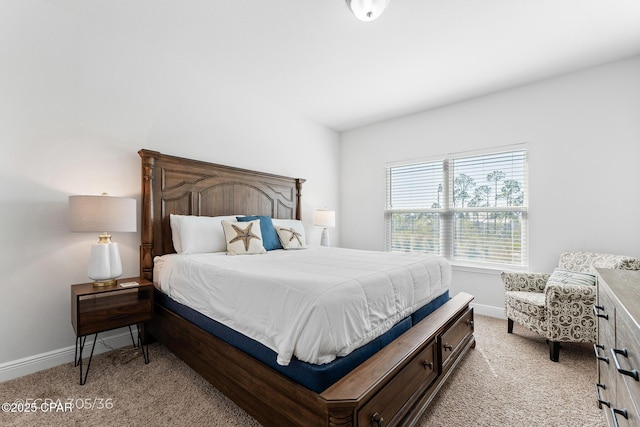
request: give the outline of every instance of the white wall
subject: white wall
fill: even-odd
[[[525,142],[529,144],[530,168],[530,270],[550,272],[557,263],[558,255],[564,250],[598,251],[640,256],[640,166],[640,56],[630,59],[525,86],[347,132],[342,135],[341,156],[341,243],[347,248],[384,249],[384,169],[387,162],[495,147]],[[455,269],[452,286],[453,292],[464,291],[475,295],[477,303],[489,314],[499,315],[502,311],[504,294],[498,272]]]
[[[87,282],[86,270],[90,245],[98,235],[67,232],[67,196],[74,194],[99,194],[104,191],[115,196],[136,197],[140,209],[140,162],[137,151],[143,147],[170,154],[307,179],[303,189],[303,217],[311,241],[320,240],[320,230],[310,225],[313,210],[326,206],[338,208],[339,134],[245,92],[242,87],[186,67],[149,46],[136,46],[114,34],[103,34],[98,27],[70,16],[44,2],[8,2],[0,4],[0,178],[4,188],[0,192],[0,270],[3,274],[0,302],[0,381],[11,375],[15,360],[41,357],[59,361],[54,354],[73,347],[76,339],[70,321],[70,284]],[[120,246],[125,276],[138,275],[140,233],[113,233]],[[332,241],[339,244],[338,230],[333,230]]]
[[[341,136],[311,122],[243,90],[241,82],[231,82],[214,75],[204,75],[163,54],[162,47],[139,46],[115,34],[105,34],[93,23],[85,22],[43,2],[0,2],[0,178],[4,185],[0,193],[0,269],[2,273],[0,307],[0,382],[18,361],[33,359],[59,361],[54,355],[73,346],[75,337],[70,322],[70,284],[85,282],[89,246],[96,236],[67,232],[67,196],[74,194],[97,194],[106,191],[113,195],[140,198],[140,162],[136,153],[139,148],[308,179],[303,190],[303,215],[312,241],[319,241],[319,230],[309,225],[313,209],[326,206],[337,209],[338,229],[332,230],[333,245],[370,249],[383,249],[384,165],[389,161],[524,142],[531,145],[531,268],[550,271],[562,249],[586,249],[640,255],[640,211],[638,198],[640,135],[640,57],[634,59],[348,132]],[[502,289],[497,275],[456,270],[453,289],[474,293],[477,303],[495,308],[502,306]],[[121,249],[126,276],[138,274],[139,233],[113,234]]]

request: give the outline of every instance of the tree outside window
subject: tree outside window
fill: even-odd
[[[385,213],[387,232],[387,249],[394,251],[414,251],[443,255],[453,262],[527,266],[527,208],[526,204],[527,172],[526,149],[477,155],[456,155],[437,160],[392,166],[387,167],[387,206]]]

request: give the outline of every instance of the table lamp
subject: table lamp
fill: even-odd
[[[321,246],[330,246],[329,241],[329,236],[328,232],[327,227],[335,227],[335,211],[323,209],[314,211],[313,220],[313,224],[319,226],[323,227],[321,238]]]
[[[87,195],[69,196],[69,229],[73,232],[101,232],[98,242],[93,244],[91,248],[88,269],[88,277],[94,280],[93,286],[111,286],[116,284],[116,279],[123,274],[118,244],[111,241],[111,235],[107,232],[136,232],[136,200],[130,198],[112,197],[104,193],[100,196],[91,196]]]

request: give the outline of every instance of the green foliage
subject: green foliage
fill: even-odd
[[[453,207],[489,207],[493,198],[493,206],[498,208],[500,200],[504,200],[506,206],[522,206],[524,202],[524,196],[521,183],[517,180],[513,179],[506,179],[506,174],[501,171],[497,170],[487,174],[486,180],[488,184],[477,186],[474,179],[466,174],[460,174],[454,179],[453,198]]]
[[[522,212],[479,211],[481,212],[458,212],[453,215],[453,258],[459,260],[480,261],[496,263],[521,264],[523,217]],[[524,196],[522,184],[516,179],[507,179],[504,172],[497,170],[486,175],[486,184],[478,185],[470,175],[460,174],[453,180],[453,207],[505,207],[523,206]],[[414,251],[438,254],[442,254],[441,240],[442,214],[430,212],[416,212],[412,213],[393,213],[391,217],[391,250]],[[432,208],[440,208],[440,201],[438,196],[438,203],[433,204]],[[440,185],[438,195],[442,191]]]

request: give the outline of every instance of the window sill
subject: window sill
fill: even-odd
[[[459,262],[450,262],[454,271],[458,271],[474,273],[493,275],[500,275],[503,271],[507,271],[526,272],[528,267],[508,266],[504,266],[492,264],[481,265],[475,264],[467,264]]]

